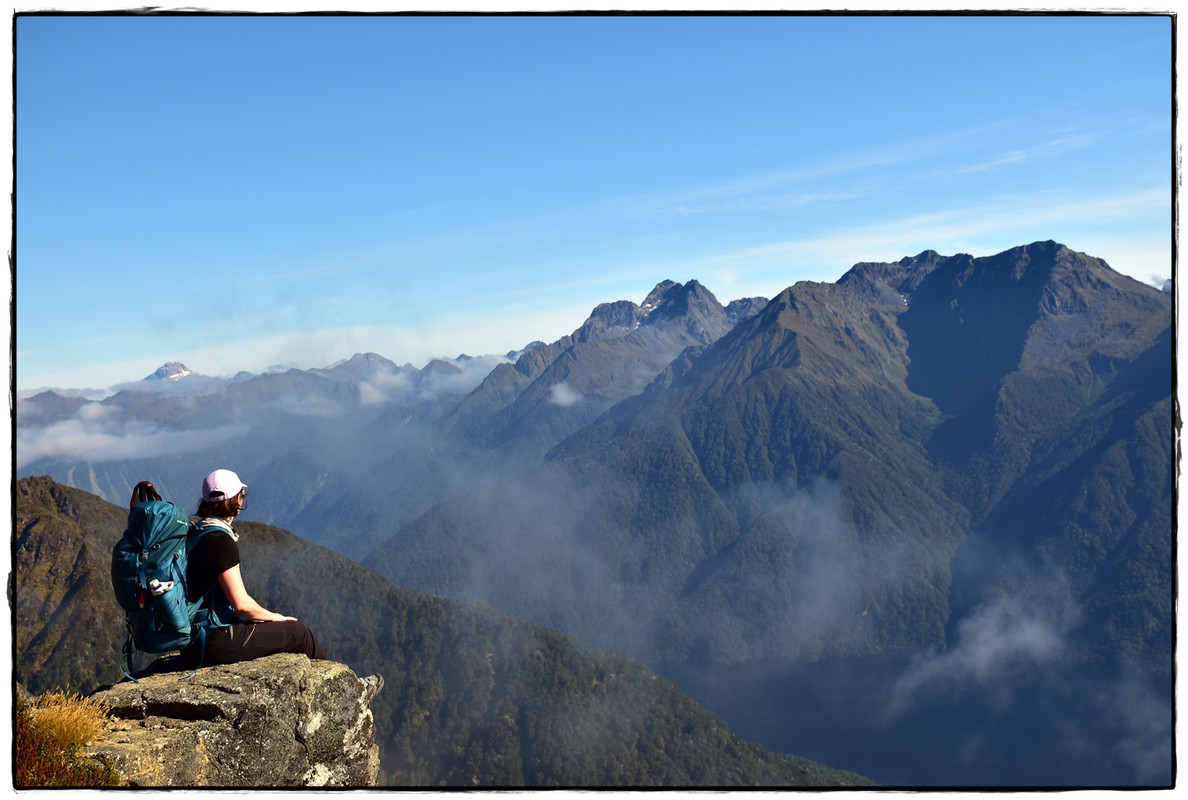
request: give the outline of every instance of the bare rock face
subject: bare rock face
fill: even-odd
[[[126,681],[92,695],[106,703],[111,713],[107,734],[85,750],[88,755],[106,759],[133,786],[176,787],[285,787],[302,786],[375,787],[379,773],[379,754],[370,704],[383,682],[378,676],[361,680],[347,665],[294,654],[281,654],[251,661],[205,668],[186,678],[188,671],[153,674],[136,682]]]

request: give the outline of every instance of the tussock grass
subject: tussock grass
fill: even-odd
[[[99,738],[104,730],[106,711],[102,704],[92,699],[60,692],[51,692],[28,701],[17,698],[15,741],[14,784],[19,787],[94,787],[119,785],[119,775],[106,765],[81,757],[81,748]]]
[[[105,707],[98,701],[75,694],[52,692],[36,697],[30,708],[37,725],[48,733],[68,752],[75,752],[83,746],[96,740],[103,732],[107,716]]]

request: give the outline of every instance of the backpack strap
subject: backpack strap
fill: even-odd
[[[201,667],[203,662],[205,645],[206,631],[205,627],[199,627],[198,639],[199,643],[199,654],[194,668],[188,674],[179,677],[178,681],[184,680],[195,674]]]
[[[195,527],[204,533],[212,529],[218,529],[224,531],[230,535],[234,541],[238,541],[239,537],[231,525],[221,518],[215,517],[204,517],[199,519],[194,523]]]
[[[211,585],[198,602],[198,610],[193,616],[193,623],[198,629],[197,639],[199,650],[196,665],[190,672],[182,676],[178,680],[184,680],[194,675],[203,665],[207,628],[228,627],[231,621],[223,622],[213,604],[214,585]],[[237,536],[228,524],[219,519],[207,517],[194,524],[194,532],[187,538],[186,547],[188,557],[201,538],[211,531],[218,530],[226,532],[237,540]],[[234,609],[227,603],[228,617],[234,618]]]
[[[131,626],[128,626],[128,637],[122,649],[127,667],[126,671],[121,664],[121,672],[129,679],[135,683],[139,684],[141,682],[133,675],[134,671],[132,663],[133,640]]]
[[[236,616],[234,608],[229,604],[222,604],[216,609],[213,602],[214,588],[213,583],[198,602],[198,611],[194,618],[198,620],[202,628],[217,628],[229,626]],[[195,532],[187,539],[186,548],[188,557],[201,538],[212,531],[216,530],[227,532],[236,542],[239,536],[222,520],[210,517],[199,520],[194,526]]]

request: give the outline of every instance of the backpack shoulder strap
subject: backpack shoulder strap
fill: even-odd
[[[238,541],[238,535],[224,521],[213,518],[203,518],[196,521],[192,521],[186,543],[186,552],[188,556],[206,534],[216,531],[226,532],[233,540]]]
[[[203,517],[192,522],[192,527],[191,536],[195,541],[202,536],[214,530],[221,530],[229,534],[233,540],[238,541],[238,535],[231,526],[225,520],[214,517]]]
[[[211,584],[198,602],[198,606],[194,620],[197,624],[204,642],[206,628],[226,627],[236,619],[236,613],[233,607],[227,603],[214,604],[213,600],[215,584]],[[188,555],[203,537],[213,531],[222,531],[228,533],[237,542],[238,536],[227,522],[219,518],[205,517],[191,523],[191,529],[186,546]]]

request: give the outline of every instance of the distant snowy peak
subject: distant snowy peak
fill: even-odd
[[[181,362],[167,362],[150,375],[145,378],[146,381],[155,381],[162,380],[177,381],[183,378],[195,374]]]

